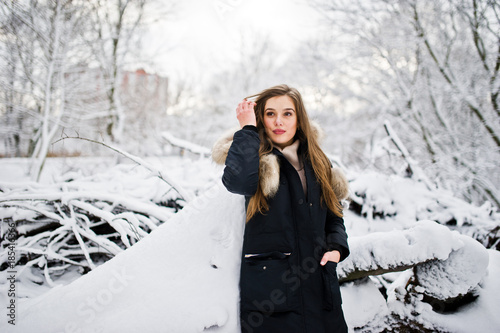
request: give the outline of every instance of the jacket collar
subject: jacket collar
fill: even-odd
[[[259,183],[264,195],[267,197],[273,197],[278,191],[280,183],[280,162],[278,156],[280,155],[284,157],[281,151],[275,148],[274,148],[272,153],[261,156],[259,160]],[[212,158],[216,164],[224,165],[230,148],[233,141],[234,133],[239,129],[233,129],[225,134],[215,142],[212,151]],[[332,167],[332,177],[333,181],[332,185],[338,200],[346,200],[349,194],[348,182],[343,172],[338,167]],[[313,125],[313,130],[316,136],[322,136],[322,131],[318,125]],[[301,143],[297,154],[302,154],[305,150],[305,144]]]

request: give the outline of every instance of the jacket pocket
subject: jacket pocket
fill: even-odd
[[[339,283],[337,274],[336,270],[337,266],[337,263],[329,261],[323,267],[322,276],[323,274],[324,294],[324,308],[329,311],[333,309],[341,306],[342,302]]]
[[[265,313],[282,312],[290,311],[298,305],[298,301],[291,289],[290,284],[285,277],[291,270],[289,259],[290,253],[272,252],[259,254],[246,254],[242,263],[240,283],[241,309],[244,311],[257,311]]]

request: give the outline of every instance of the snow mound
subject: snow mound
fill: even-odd
[[[18,320],[15,326],[0,324],[1,332],[130,332],[236,332],[238,327],[237,312],[239,296],[238,285],[242,235],[244,224],[244,206],[243,197],[230,194],[219,184],[212,188],[135,245],[72,283],[62,287],[57,287],[37,298],[20,302]]]

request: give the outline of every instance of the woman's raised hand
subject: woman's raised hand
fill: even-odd
[[[241,128],[242,128],[247,125],[251,125],[256,126],[256,119],[254,109],[256,103],[252,101],[247,101],[246,99],[239,103],[237,108],[236,111],[237,118],[240,124]]]

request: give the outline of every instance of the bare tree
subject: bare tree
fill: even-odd
[[[19,74],[22,64],[19,60],[18,55],[18,48],[20,47],[15,36],[21,36],[22,24],[11,12],[10,7],[13,4],[9,4],[0,8],[1,22],[0,35],[3,41],[0,51],[2,55],[0,58],[0,72],[4,74],[0,76],[0,86],[2,87],[0,112],[3,120],[0,135],[4,139],[5,151],[6,156],[10,156],[21,157],[21,131],[23,120],[23,114],[20,109],[20,99],[22,98],[19,89]]]
[[[341,50],[348,50],[343,60],[344,72],[333,72],[332,77],[347,79],[347,88],[361,85],[362,89],[351,89],[353,95],[363,102],[370,99],[371,105],[364,108],[379,116],[379,129],[384,120],[390,120],[409,151],[437,186],[443,186],[472,201],[478,203],[489,200],[500,208],[500,195],[497,189],[500,182],[500,175],[496,166],[499,157],[500,117],[498,106],[500,55],[499,3],[486,0],[443,0],[430,2],[386,0],[368,1],[319,1],[315,2],[330,23],[332,35],[338,37],[337,46],[341,44]]]
[[[106,133],[113,141],[119,139],[123,131],[125,114],[121,101],[120,94],[121,85],[123,74],[123,68],[126,62],[126,58],[134,39],[134,33],[143,20],[144,9],[148,0],[115,0],[111,1],[99,0],[95,0],[88,2],[92,9],[92,14],[90,18],[92,33],[89,34],[88,45],[94,52],[95,59],[99,65],[99,67],[103,74],[106,84],[105,89],[106,95],[109,105],[109,115],[107,116]]]
[[[2,77],[6,88],[4,103],[8,117],[15,120],[19,128],[19,133],[26,133],[26,129],[20,127],[26,125],[31,131],[29,153],[33,160],[30,173],[35,180],[39,179],[52,140],[59,130],[66,112],[67,90],[66,73],[71,63],[72,51],[82,20],[82,3],[67,0],[49,1],[4,2],[3,13],[8,19],[7,23],[4,27],[4,44],[6,48],[3,54],[6,71]],[[10,134],[10,141],[14,141],[14,146],[20,155],[19,134]]]
[[[0,84],[1,88],[0,107],[2,130],[0,134],[4,140],[5,152],[10,156],[32,156],[32,164],[30,173],[34,180],[39,179],[46,157],[56,136],[69,131],[73,135],[82,133],[87,137],[102,140],[106,133],[115,140],[123,130],[126,111],[121,102],[124,66],[134,58],[130,55],[134,47],[139,48],[138,35],[141,22],[149,23],[173,7],[152,1],[79,1],[71,0],[43,1],[13,1],[1,0],[0,13],[2,23],[0,27]],[[160,10],[145,12],[146,3],[159,5]],[[137,98],[149,100],[146,94]],[[148,93],[155,94],[156,90]]]

